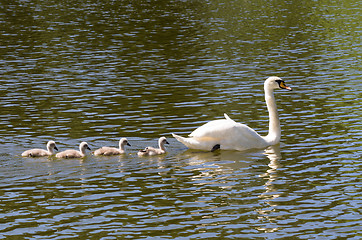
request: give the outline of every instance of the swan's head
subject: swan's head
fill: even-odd
[[[50,149],[54,149],[58,151],[58,147],[57,149],[56,145],[54,141],[49,141],[47,144],[47,148]]]
[[[131,146],[126,138],[121,138],[119,142],[119,146],[125,146],[123,145]]]
[[[82,152],[82,149],[86,150],[85,149],[91,150],[87,143],[85,142],[81,142],[80,146],[79,147],[79,148]]]
[[[267,79],[264,84],[264,88],[269,90],[280,89],[285,89],[291,91],[292,89],[290,87],[286,86],[285,82],[280,78],[275,76],[272,76]]]
[[[159,146],[161,146],[165,144],[169,144],[166,138],[167,137],[160,137],[159,142]]]

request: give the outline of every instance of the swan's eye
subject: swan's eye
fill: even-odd
[[[286,87],[285,82],[282,80],[276,80],[276,81],[278,84],[280,88],[285,89]]]

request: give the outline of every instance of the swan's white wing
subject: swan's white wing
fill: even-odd
[[[198,138],[203,137],[216,137],[214,138],[222,137],[218,134],[224,135],[224,132],[235,126],[235,122],[223,119],[219,119],[221,120],[215,120],[208,122],[194,130],[189,136],[192,137],[196,137]]]
[[[234,121],[225,113],[224,114],[224,115],[224,116],[226,120]]]
[[[210,146],[214,144],[220,144],[222,149],[234,149],[241,150],[253,148],[261,148],[266,147],[265,140],[257,133],[252,129],[246,125],[238,123],[234,121],[227,117],[227,119],[217,120],[211,121],[203,125],[192,132],[189,136],[200,142],[210,142]]]

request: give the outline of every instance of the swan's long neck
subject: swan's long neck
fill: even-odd
[[[272,89],[265,88],[265,99],[267,106],[267,107],[269,114],[269,131],[268,135],[263,138],[267,141],[268,145],[274,145],[278,143],[280,141],[281,133],[280,123],[278,115],[277,108],[274,96],[273,91]]]

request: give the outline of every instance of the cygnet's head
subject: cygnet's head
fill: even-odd
[[[159,140],[159,144],[160,146],[165,144],[169,144],[166,138],[167,137],[160,137]]]
[[[58,151],[58,147],[57,149],[56,145],[54,141],[49,141],[47,144],[47,148],[50,149],[54,149]]]
[[[274,76],[267,78],[264,84],[264,88],[269,90],[280,89],[285,89],[291,91],[292,89],[290,87],[286,86],[285,82],[280,78],[275,76]]]
[[[87,143],[88,142],[81,142],[80,146],[79,147],[79,148],[82,152],[82,149],[86,150],[85,149],[91,150]]]
[[[125,138],[121,138],[119,142],[119,145],[120,147],[125,145],[130,146],[131,146],[127,139]]]

